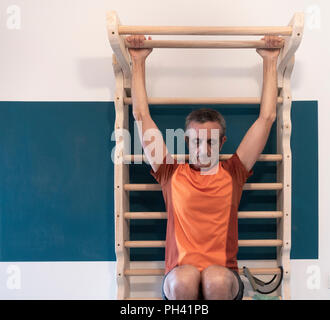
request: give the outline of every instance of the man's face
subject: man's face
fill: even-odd
[[[202,168],[210,168],[217,164],[219,159],[219,153],[221,149],[223,144],[226,140],[225,135],[220,142],[220,138],[222,135],[222,129],[219,123],[211,121],[203,123],[192,121],[186,131],[186,135],[185,140],[188,145],[189,153],[192,160],[192,165],[195,169],[199,170]]]

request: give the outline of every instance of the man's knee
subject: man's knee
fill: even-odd
[[[197,299],[199,294],[200,280],[200,274],[199,270],[195,267],[191,265],[185,265],[174,268],[166,278],[164,285],[164,290],[165,294],[169,300],[173,300],[180,299],[178,300],[193,299]]]
[[[224,267],[216,265],[211,265],[202,271],[201,278],[203,293],[205,299],[233,299],[235,294],[238,289],[238,284],[235,276],[232,271]]]

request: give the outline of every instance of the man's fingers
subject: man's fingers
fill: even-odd
[[[137,36],[136,39],[136,44],[139,48],[140,47],[141,41],[141,36]]]
[[[265,47],[268,48],[280,46],[283,44],[284,40],[284,39],[277,36],[271,35],[267,35],[261,39],[265,41]]]
[[[127,36],[126,39],[133,47],[138,48],[143,46],[145,40],[147,40],[145,36],[143,35],[129,35],[131,36]],[[152,40],[151,36],[150,35],[148,40]]]
[[[282,45],[284,41],[284,39],[277,37],[276,36],[273,40],[274,47],[275,46],[282,46]]]

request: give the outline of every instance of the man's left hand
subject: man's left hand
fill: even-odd
[[[266,48],[257,48],[256,50],[259,55],[264,59],[269,59],[267,58],[273,59],[277,59],[278,56],[280,52],[281,48],[272,48],[275,46],[282,46],[284,42],[284,39],[277,36],[268,35],[267,35],[260,40],[265,40]]]

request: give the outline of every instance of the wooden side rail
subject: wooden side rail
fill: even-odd
[[[241,219],[253,219],[260,218],[267,219],[282,218],[283,216],[283,212],[279,211],[239,211],[238,214],[238,218]],[[125,212],[124,214],[124,218],[127,219],[167,219],[167,212]]]
[[[233,26],[132,26],[120,25],[117,32],[121,35],[129,34],[136,35],[205,35],[280,35],[291,36],[292,32],[292,27],[290,26]]]
[[[127,276],[164,276],[165,274],[165,269],[159,268],[160,269],[155,268],[151,269],[145,268],[146,269],[139,268],[141,269],[126,269],[124,273]],[[280,274],[280,268],[249,268],[249,270],[252,274],[257,275],[271,275]],[[239,274],[243,276],[243,269],[239,267]]]
[[[279,239],[264,239],[260,240],[238,240],[238,246],[241,247],[280,247],[283,245],[283,241]],[[165,247],[165,241],[125,241],[124,244],[125,248],[158,248]]]
[[[229,97],[209,98],[205,97],[205,98],[201,97],[197,98],[179,97],[175,98],[167,97],[148,97],[148,104],[155,105],[160,105],[164,104],[173,105],[180,105],[185,104],[189,105],[194,104],[260,104],[262,98],[256,97]],[[124,103],[128,105],[132,105],[132,98],[128,97],[124,97]],[[277,99],[277,103],[282,103],[284,98],[280,96]]]
[[[282,190],[283,188],[283,184],[281,183],[247,183],[243,186],[243,190]],[[152,183],[154,184],[124,184],[124,190],[129,191],[161,191],[161,185],[156,183]]]

